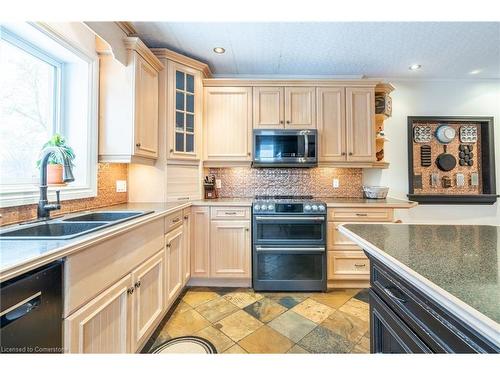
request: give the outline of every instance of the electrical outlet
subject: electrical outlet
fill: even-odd
[[[216,188],[219,189],[220,189],[222,185],[221,180],[222,179],[216,179],[215,182]]]
[[[116,192],[127,192],[127,181],[125,180],[116,180]]]
[[[340,184],[339,185],[339,180],[338,178],[334,178],[332,182],[333,189],[334,188],[339,188]]]

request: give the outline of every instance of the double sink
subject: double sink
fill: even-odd
[[[14,228],[10,228],[0,232],[0,240],[45,240],[49,239],[60,240],[70,239],[76,237],[130,220],[154,212],[152,211],[96,211],[64,218],[30,224],[22,224]]]

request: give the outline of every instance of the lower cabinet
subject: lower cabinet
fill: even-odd
[[[209,277],[210,269],[209,259],[210,233],[210,212],[209,207],[201,206],[192,207],[191,216],[191,276],[195,278],[205,278]]]
[[[164,270],[165,260],[163,249],[129,274],[108,288],[102,293],[65,319],[65,348],[71,353],[127,353],[137,351],[155,327],[162,315],[164,304]]]
[[[189,208],[183,210],[183,234],[184,240],[183,253],[183,285],[187,284],[191,276],[191,209]]]
[[[183,226],[179,226],[178,228],[171,231],[166,235],[165,240],[167,265],[166,290],[167,306],[173,302],[180,292],[183,286],[183,251],[184,245]]]
[[[211,236],[210,243],[211,273],[211,277],[224,277],[245,278],[250,277],[250,265],[251,261],[250,242],[250,221],[221,220],[212,220],[210,227],[210,232]]]

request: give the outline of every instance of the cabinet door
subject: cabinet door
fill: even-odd
[[[206,159],[211,160],[242,161],[251,160],[252,115],[251,111],[252,105],[252,89],[247,87],[209,87],[204,89],[204,119],[205,123],[204,132]]]
[[[375,161],[375,135],[374,92],[374,88],[346,88],[346,115],[347,137],[347,161]]]
[[[182,226],[166,234],[166,255],[168,272],[167,273],[167,305],[170,305],[182,289],[183,278],[182,261],[182,255],[184,242],[183,235],[183,228]]]
[[[189,280],[191,276],[191,209],[189,208],[184,210],[183,215],[183,235],[184,239],[183,254],[183,285],[186,285]]]
[[[165,271],[164,267],[165,263],[165,252],[162,250],[137,268],[132,274],[132,278],[134,286],[133,299],[132,331],[133,331],[132,351],[135,352],[147,338],[156,325],[164,310],[164,283]]]
[[[202,90],[201,73],[194,69],[169,61],[168,66],[168,93],[167,106],[169,113],[167,141],[168,147],[167,158],[172,159],[186,160],[193,159],[199,159],[199,146],[202,108],[201,107],[201,94]]]
[[[268,129],[279,128],[284,128],[284,87],[253,87],[253,127],[256,128]]]
[[[205,278],[209,277],[209,260],[210,220],[209,207],[192,207],[191,220],[191,277]]]
[[[135,98],[136,104],[135,113],[134,146],[135,150],[134,155],[152,158],[158,158],[158,97],[159,93],[158,88],[158,72],[147,62],[139,55],[135,52],[136,60],[136,73],[135,78],[136,82],[135,89]]]
[[[132,275],[128,275],[116,283],[87,304],[65,319],[65,350],[71,353],[125,353],[130,352],[130,326],[131,294],[129,294],[132,284]]]
[[[319,141],[318,148],[319,162],[340,161],[346,161],[346,134],[345,111],[345,87],[322,87],[317,89],[317,117],[318,137]]]
[[[211,232],[210,251],[211,257],[211,277],[221,278],[228,277],[234,277],[243,278],[250,277],[250,265],[251,261],[250,242],[250,221],[224,221],[211,221]]]
[[[285,128],[292,129],[297,129],[316,128],[316,95],[314,87],[285,87]]]

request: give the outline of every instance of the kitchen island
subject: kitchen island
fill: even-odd
[[[500,280],[499,269],[500,227],[481,225],[366,224],[345,224],[338,227],[339,231],[362,248],[370,259],[371,351],[375,353],[384,352],[500,352]]]

